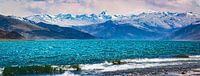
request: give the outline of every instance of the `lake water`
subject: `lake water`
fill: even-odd
[[[139,63],[148,62],[152,62],[173,61],[182,60],[180,61],[187,60],[191,60],[193,59],[181,59],[173,58],[173,57],[177,55],[184,54],[189,55],[194,57],[198,57],[199,54],[200,56],[200,42],[198,41],[144,41],[124,40],[38,40],[34,41],[0,41],[0,67],[17,66],[41,65],[61,65],[82,64],[86,64],[81,67],[83,67],[88,66],[84,69],[100,69],[104,68],[105,72],[105,68],[107,68],[106,70],[114,70],[112,68],[104,67],[102,67],[106,64],[110,64],[104,61],[121,60],[132,62],[141,62]],[[195,59],[199,61],[200,59],[200,58],[194,58],[193,58],[194,61]],[[100,68],[88,67],[89,66],[93,66],[91,65],[98,67]],[[144,67],[149,65],[145,65],[142,67]],[[128,66],[123,66],[126,67],[129,69]],[[123,67],[118,68],[121,69],[123,69]],[[133,64],[136,66],[138,65]],[[157,65],[159,64],[154,64]]]

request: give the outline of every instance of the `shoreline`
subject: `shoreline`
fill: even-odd
[[[121,76],[144,76],[175,76],[190,75],[194,74],[193,70],[198,69],[199,73],[198,73],[200,76],[200,56],[199,55],[195,56],[191,56],[188,58],[169,58],[161,59],[157,58],[153,59],[131,59],[121,60],[119,63],[118,61],[112,62],[108,62],[93,64],[87,64],[69,65],[49,65],[45,66],[41,65],[35,66],[31,66],[20,68],[23,66],[17,66],[13,68],[16,69],[17,67],[17,71],[23,70],[25,69],[36,68],[36,69],[36,71],[43,72],[43,70],[50,69],[54,68],[52,69],[54,70],[47,70],[47,72],[45,72],[45,75],[61,75],[61,76],[65,75],[69,76],[73,75],[82,76],[94,75],[103,76],[116,76],[114,75]],[[4,67],[4,69],[0,69],[1,70],[0,75],[1,75],[6,67]],[[30,73],[26,73],[25,71],[25,75],[30,75]],[[38,75],[44,74],[42,73],[38,73],[40,74],[35,74]],[[11,72],[13,71],[11,66]],[[43,69],[42,71],[39,69]],[[35,71],[35,70],[31,70],[31,71]]]
[[[73,70],[69,71],[65,71],[61,73],[57,72],[58,73],[47,74],[49,73],[35,74],[18,74],[21,75],[43,75],[60,76],[66,76],[64,75],[71,76],[89,76],[93,75],[104,76],[199,76],[200,74],[200,64],[196,64],[198,65],[187,65],[171,66],[160,67],[146,68],[141,68],[133,69],[125,70],[110,72],[96,73],[90,74],[86,74],[86,71],[85,74],[77,74],[81,72],[79,71],[75,71]],[[3,74],[3,72],[0,72],[0,76],[4,75]]]
[[[105,72],[101,75],[103,76],[104,75],[108,75],[115,76],[115,75],[119,76],[117,75],[122,76],[133,76],[131,75],[136,76],[180,76],[184,75],[187,76],[196,74],[200,75],[200,64],[198,63],[194,64],[186,64],[180,65],[166,66],[160,67],[146,68],[142,68],[134,69],[126,70],[111,72]]]

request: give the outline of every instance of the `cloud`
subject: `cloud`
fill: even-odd
[[[144,0],[146,1],[146,5],[147,3],[151,9],[159,10],[164,11],[168,11],[183,12],[195,12],[200,13],[200,9],[199,6],[200,0]]]
[[[97,14],[101,12],[106,10],[107,11],[111,14],[126,14],[124,15],[130,14],[143,12],[154,11],[164,11],[183,12],[188,12],[192,11],[193,12],[200,13],[200,0],[0,0],[0,14],[10,15],[25,16],[36,14],[50,14],[67,13],[78,14],[89,13],[93,13]]]
[[[177,0],[147,0],[145,1],[151,5],[159,7],[163,8],[161,7],[176,7],[177,5]]]

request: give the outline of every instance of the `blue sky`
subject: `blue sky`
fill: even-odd
[[[65,13],[80,14],[87,13],[85,14],[93,13],[97,14],[101,12],[102,11],[106,11],[111,14],[122,14],[124,15],[142,13],[140,12],[162,11],[183,12],[191,12],[200,13],[200,0],[0,0],[0,14],[7,15],[26,16],[37,14],[52,14]]]

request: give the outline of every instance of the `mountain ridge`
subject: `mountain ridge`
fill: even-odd
[[[170,39],[179,40],[200,40],[200,23],[195,23],[191,24],[188,26],[182,28],[172,33],[169,37]]]
[[[200,14],[190,12],[186,13],[182,13],[164,12],[159,12],[143,13],[136,15],[131,15],[127,16],[121,15],[116,15],[112,16],[105,12],[103,12],[98,15],[92,14],[84,14],[76,15],[68,14],[48,15],[48,14],[32,16],[22,18],[20,17],[14,17],[17,19],[36,24],[41,22],[44,23],[54,25],[58,25],[62,27],[67,27],[75,29],[84,32],[88,33],[95,36],[99,38],[108,39],[139,39],[144,40],[142,39],[153,40],[163,40],[167,39],[172,40],[176,39],[175,37],[171,37],[174,32],[183,28],[189,26],[193,23],[200,20]],[[73,23],[75,20],[75,25],[65,25],[65,22],[69,23]],[[76,25],[77,23],[83,25]],[[77,19],[78,22],[76,22]]]
[[[95,37],[91,35],[74,29],[66,27],[61,27],[57,25],[48,24],[42,23],[37,23],[27,20],[28,21],[23,21],[16,19],[13,18],[9,16],[6,16],[0,15],[0,30],[2,30],[2,33],[0,33],[4,36],[2,37],[5,37],[3,34],[5,34],[5,32],[7,37],[7,33],[8,33],[8,36],[13,37],[9,35],[17,36],[15,37],[19,36],[18,34],[22,35],[24,38],[25,39],[94,39]],[[60,31],[55,31],[48,27],[52,27],[52,26],[56,27],[53,29],[57,29],[56,28],[61,30],[65,30],[66,31],[58,32]],[[46,25],[45,27],[41,25]]]
[[[140,25],[137,27],[143,27],[142,23],[150,24],[150,25],[155,27],[156,26],[160,26],[166,28],[175,28],[184,26],[188,25],[192,22],[196,22],[195,21],[200,19],[200,14],[190,12],[186,13],[182,13],[164,12],[159,12],[143,13],[136,15],[127,15],[129,16],[121,15],[110,15],[106,12],[104,11],[97,15],[95,14],[82,14],[76,15],[65,13],[67,14],[62,13],[55,15],[50,15],[46,14],[36,15],[25,17],[13,17],[22,20],[26,19],[29,20],[33,21],[37,23],[42,22],[50,24],[54,24],[66,27],[73,26],[81,26],[95,24],[101,23],[105,22],[109,20],[116,21],[119,23],[129,23],[133,25]]]
[[[116,24],[112,21],[107,21],[107,22],[94,25],[82,26],[76,27],[78,26],[73,26],[72,28],[82,31],[89,33],[92,35],[93,35],[100,38],[109,39],[134,39],[145,40],[149,40],[153,39],[158,40],[159,33],[148,31],[131,26],[133,25],[127,24],[119,24],[121,25]]]

